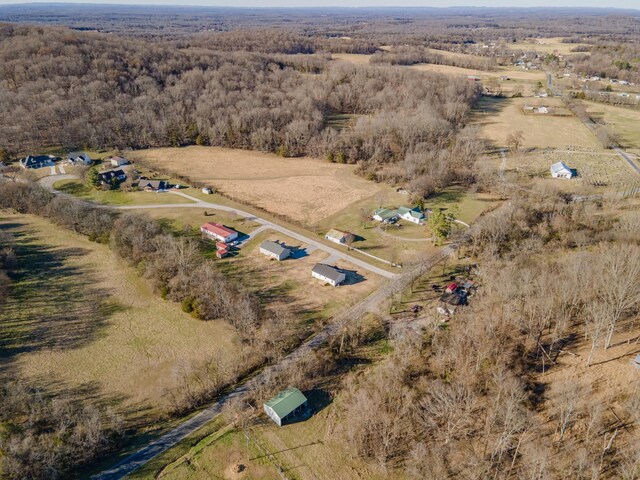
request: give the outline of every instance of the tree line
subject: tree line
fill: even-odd
[[[419,156],[423,171],[437,169],[431,156],[450,156],[469,109],[479,96],[479,87],[461,79],[386,67],[360,67],[330,63],[325,56],[295,55],[289,56],[215,50],[189,42],[163,42],[75,32],[60,28],[22,27],[7,24],[0,26],[0,104],[6,113],[0,120],[0,145],[14,155],[33,153],[46,146],[59,145],[69,148],[145,148],[155,146],[210,145],[275,152],[288,157],[309,154],[363,163],[362,173],[375,176],[391,164],[401,180],[414,180],[418,175],[404,168],[405,162],[414,163]],[[356,116],[355,127],[336,130],[326,120],[336,113]]]

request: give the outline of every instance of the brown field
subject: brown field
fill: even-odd
[[[552,53],[564,55],[572,55],[577,53],[570,51],[577,46],[583,46],[588,44],[579,43],[571,44],[561,42],[562,37],[550,37],[546,38],[538,38],[523,42],[505,44],[508,48],[516,50],[531,50],[546,53]]]
[[[520,131],[524,135],[523,147],[528,148],[554,148],[574,146],[591,149],[598,151],[604,151],[593,133],[574,116],[530,115],[523,114],[522,106],[533,101],[525,98],[496,98],[484,97],[477,108],[474,121],[480,126],[484,137],[493,145],[497,147],[506,147],[506,139],[509,134]],[[561,100],[556,98],[536,99],[548,106],[562,106]]]
[[[626,185],[630,180],[634,180],[631,168],[618,155],[600,151],[591,151],[579,150],[575,151],[565,150],[552,150],[541,152],[535,152],[523,155],[508,155],[507,168],[508,173],[544,178],[546,182],[552,183],[566,191],[578,192],[594,186],[611,187],[620,187]],[[550,176],[549,169],[552,164],[561,161],[565,162],[568,166],[577,170],[579,177],[568,181],[561,179],[554,179]]]
[[[369,65],[369,60],[372,55],[366,54],[357,54],[339,53],[335,53],[331,55],[332,60],[352,63],[358,65]]]
[[[307,157],[299,158],[284,158],[271,154],[242,150],[192,146],[194,147],[152,149],[136,153],[138,157],[157,167],[190,177],[194,181],[204,182],[240,201],[257,206],[269,212],[285,216],[299,222],[312,224],[375,192],[390,188],[370,182],[354,175],[355,166],[335,164]]]
[[[267,230],[258,234],[242,248],[239,255],[222,260],[220,264],[225,271],[242,279],[242,283],[253,289],[260,295],[267,295],[270,307],[283,307],[299,315],[304,315],[309,319],[326,318],[359,300],[380,286],[382,278],[342,260],[335,261],[324,251],[311,249],[307,251],[307,246],[282,234]],[[338,287],[324,285],[318,280],[311,277],[311,269],[318,262],[328,263],[348,272],[346,283]],[[283,242],[289,247],[293,247],[294,255],[280,262],[270,259],[259,252],[259,246],[265,239]],[[300,253],[294,254],[297,249]]]
[[[605,124],[609,126],[618,137],[620,144],[625,148],[636,149],[640,149],[640,110],[623,107],[612,106],[594,102],[585,101],[584,103],[591,117],[595,120],[602,120]]]
[[[179,305],[161,300],[137,274],[104,245],[97,244],[33,216],[9,214],[5,212],[0,219],[0,227],[20,236],[18,242],[20,268],[11,299],[0,313],[0,323],[5,333],[0,339],[12,376],[52,391],[89,388],[93,391],[92,398],[113,401],[125,412],[161,405],[164,388],[175,386],[176,371],[182,364],[213,356],[230,360],[237,351],[233,330],[222,321],[201,322],[182,312]]]

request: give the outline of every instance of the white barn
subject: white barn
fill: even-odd
[[[339,285],[345,281],[346,275],[338,269],[332,266],[320,263],[317,263],[313,268],[311,273],[312,277],[316,278],[335,287]]]
[[[264,411],[279,427],[288,421],[295,421],[297,416],[303,414],[307,408],[307,399],[298,388],[289,388],[279,393],[274,397],[263,404]]]
[[[280,261],[290,256],[291,250],[274,241],[267,240],[263,242],[260,246],[260,253],[276,260]]]
[[[553,164],[550,168],[551,177],[555,178],[570,179],[574,176],[572,169],[567,166],[564,162],[560,162]]]

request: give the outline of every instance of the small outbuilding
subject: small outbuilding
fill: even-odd
[[[335,243],[343,245],[347,245],[353,241],[356,237],[351,233],[342,231],[335,229],[330,229],[325,236],[325,239]]]
[[[115,157],[111,157],[110,162],[113,167],[117,167],[129,164],[128,160],[122,157],[118,156],[113,156]]]
[[[398,214],[396,211],[383,208],[379,208],[374,211],[372,216],[374,220],[385,223],[395,223],[398,219]]]
[[[270,258],[280,261],[290,256],[291,250],[274,241],[267,240],[263,242],[260,246],[260,253]]]
[[[555,178],[570,179],[574,176],[574,171],[563,162],[559,162],[554,164],[550,168],[551,177]]]
[[[341,271],[335,267],[326,264],[318,263],[313,268],[311,273],[312,277],[316,278],[335,287],[343,283],[346,279],[346,275]]]
[[[234,241],[238,238],[238,232],[232,229],[228,228],[221,224],[213,222],[202,224],[200,231],[210,239],[220,241],[227,243]]]
[[[201,191],[202,191],[203,194],[211,195],[212,193],[212,192],[211,188],[207,187],[203,187]]]
[[[272,398],[263,404],[264,411],[279,427],[306,411],[308,402],[306,398],[298,388],[289,388],[282,391]]]

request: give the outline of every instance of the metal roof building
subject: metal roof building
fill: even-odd
[[[290,420],[305,409],[307,405],[307,398],[303,395],[301,391],[296,388],[289,388],[279,393],[274,397],[263,404],[264,411],[274,422],[280,426],[288,420]]]

